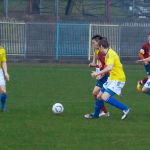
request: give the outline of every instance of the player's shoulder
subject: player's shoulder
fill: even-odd
[[[5,48],[1,46],[0,47],[0,53],[4,53],[5,52]]]
[[[116,51],[111,48],[110,47],[108,51],[109,55],[116,55],[118,53],[114,52]]]
[[[150,46],[150,44],[147,42],[143,44],[142,48],[146,48],[146,47]]]

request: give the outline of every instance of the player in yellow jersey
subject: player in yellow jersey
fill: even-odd
[[[92,76],[97,78],[101,75],[109,71],[110,75],[108,79],[103,85],[103,87],[97,96],[97,99],[95,103],[95,109],[94,114],[88,114],[84,117],[90,119],[95,118],[99,118],[99,114],[103,104],[103,102],[106,102],[116,107],[122,111],[123,113],[121,120],[125,119],[127,116],[129,112],[129,107],[125,105],[121,102],[117,100],[117,99],[113,97],[115,94],[120,95],[121,93],[121,91],[125,84],[126,78],[123,69],[123,67],[117,54],[113,49],[109,48],[109,44],[107,40],[105,39],[103,39],[99,41],[99,50],[103,53],[105,54],[105,63],[106,67],[98,73],[94,72],[93,71]]]
[[[2,47],[0,47],[0,93],[1,107],[1,111],[4,112],[6,111],[6,107],[5,105],[7,97],[6,90],[6,85],[5,78],[8,82],[9,80],[9,75],[7,71],[6,55],[6,52],[4,48]]]

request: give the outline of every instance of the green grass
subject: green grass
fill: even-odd
[[[144,71],[143,66],[125,66],[125,69],[127,77],[127,83],[123,91],[123,97],[119,97],[122,101],[130,106],[132,110],[127,119],[123,121],[120,120],[121,112],[115,108],[107,105],[111,114],[110,118],[103,118],[95,120],[87,120],[83,118],[84,114],[93,110],[93,103],[92,90],[96,81],[89,76],[91,69],[84,65],[47,65],[41,64],[39,65],[9,65],[9,70],[11,77],[11,79],[7,86],[8,88],[8,98],[7,105],[9,112],[5,113],[0,113],[0,149],[3,150],[49,150],[113,150],[149,150],[150,140],[150,112],[149,105],[150,95],[138,94],[135,89],[137,80],[144,77]],[[56,102],[60,102],[63,104],[65,109],[63,114],[59,115],[54,115],[51,111],[51,107]]]

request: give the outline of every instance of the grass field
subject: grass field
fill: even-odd
[[[119,97],[122,101],[130,106],[132,110],[127,119],[123,121],[120,120],[121,112],[115,108],[107,105],[111,116],[108,118],[102,118],[95,120],[87,120],[83,118],[83,114],[93,111],[93,104],[92,90],[95,84],[95,80],[90,77],[90,71],[92,70],[85,65],[48,65],[42,64],[38,65],[9,65],[9,72],[11,76],[11,80],[8,84],[8,93],[9,97],[7,102],[8,112],[4,113],[0,113],[0,150],[76,150],[150,150],[150,96],[142,94],[137,94],[135,89],[137,80],[144,77],[144,66],[128,65],[125,66],[125,70],[127,77],[127,83],[123,91],[123,97]],[[62,115],[54,115],[51,111],[51,106],[56,102],[61,102],[64,106],[65,110]]]

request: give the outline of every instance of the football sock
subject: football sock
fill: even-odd
[[[101,108],[104,113],[107,113],[107,109],[105,105],[104,106],[104,101],[103,104],[102,108]],[[97,98],[97,95],[94,95],[96,101]]]
[[[103,105],[101,109],[104,113],[107,113],[107,109],[105,105],[104,106],[104,102],[103,101]]]
[[[113,97],[110,97],[106,102],[112,105],[113,106],[114,106],[122,110],[127,110],[128,108],[129,107],[125,105]]]
[[[148,78],[143,78],[145,79],[141,80],[141,83],[144,84],[147,82]]]
[[[2,93],[1,96],[1,109],[4,110],[5,109],[5,105],[7,97],[6,93]]]
[[[98,119],[100,111],[103,105],[104,104],[102,100],[100,100],[96,99],[95,106],[94,117],[97,117]]]

